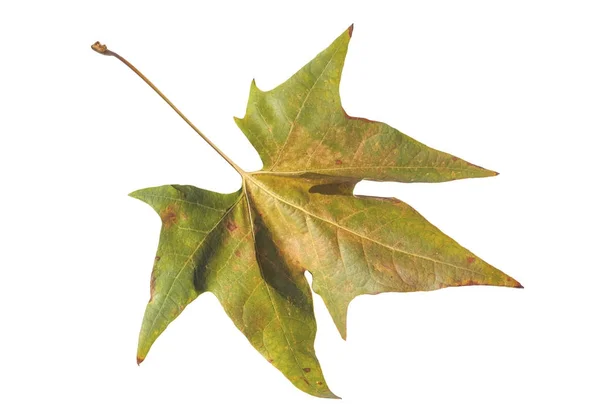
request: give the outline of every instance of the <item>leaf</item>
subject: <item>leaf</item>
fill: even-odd
[[[364,294],[433,290],[449,286],[482,285],[521,287],[518,282],[465,249],[434,226],[408,205],[399,200],[353,195],[354,186],[362,179],[408,182],[443,182],[457,179],[492,176],[497,174],[440,151],[427,147],[384,123],[348,116],[340,105],[339,86],[342,69],[352,31],[351,27],[281,86],[267,92],[260,91],[252,82],[246,116],[235,121],[257,150],[264,164],[262,171],[247,173],[238,168],[243,180],[240,191],[226,195],[189,186],[171,185],[140,190],[130,194],[154,207],[162,221],[161,235],[151,279],[151,297],[145,312],[139,339],[138,363],[144,360],[155,340],[189,303],[205,291],[214,293],[233,322],[259,352],[301,390],[319,397],[336,397],[328,388],[314,350],[316,328],[310,288],[304,276],[306,269],[313,274],[313,290],[322,297],[342,336],[346,338],[346,314],[351,299]]]

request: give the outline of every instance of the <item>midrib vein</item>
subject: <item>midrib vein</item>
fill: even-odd
[[[470,272],[477,275],[484,276],[482,273],[446,262],[438,260],[422,255],[402,250],[381,242],[347,228],[325,218],[319,216],[309,211],[302,207],[290,202],[275,194],[248,175],[244,177],[250,180],[260,189],[272,197],[314,218],[338,228],[358,237],[389,249],[393,251],[405,254],[414,257],[430,261],[436,263],[450,266],[462,270]]]
[[[318,172],[331,171],[331,172],[352,170],[359,169],[367,170],[368,169],[382,169],[405,170],[431,169],[441,171],[452,171],[461,172],[476,171],[477,167],[469,167],[457,168],[433,166],[391,166],[358,166],[336,167],[310,167],[302,170],[286,171],[263,171],[263,170],[252,172],[251,174],[283,175],[302,174],[309,172],[318,173]]]

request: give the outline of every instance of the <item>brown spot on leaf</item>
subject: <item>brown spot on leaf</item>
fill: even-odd
[[[469,256],[468,258],[467,256],[467,260],[466,258],[468,264],[471,264],[476,260],[475,257]]]
[[[350,37],[352,37],[354,24],[352,24],[348,29],[349,38]]]
[[[270,363],[273,363],[274,359],[270,358],[266,360]]]
[[[307,373],[311,371],[311,369],[307,367],[308,368],[303,368],[303,370],[306,374]]]
[[[305,378],[303,378],[304,382],[308,385],[310,385],[309,381]]]
[[[452,161],[456,161],[459,159],[457,157],[453,156],[452,159]]]
[[[335,162],[336,165],[340,165],[342,164],[342,160],[338,159],[336,159]]]
[[[323,382],[319,381],[315,382],[318,383],[316,384],[320,386],[323,385]]]
[[[237,249],[234,253],[235,256],[239,258],[241,255],[240,251],[238,250]]]
[[[178,219],[177,218],[177,207],[176,207],[172,205],[169,205],[159,213],[160,217],[165,228],[169,228],[173,225],[177,223]]]
[[[238,227],[236,223],[233,221],[228,221],[226,225],[227,229],[231,232],[235,231]]]

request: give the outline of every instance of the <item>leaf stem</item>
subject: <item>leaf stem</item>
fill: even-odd
[[[247,173],[236,164],[225,154],[209,139],[174,105],[160,90],[133,65],[120,55],[110,50],[104,45],[97,42],[90,47],[95,51],[103,55],[115,57],[127,66],[154,90],[178,115],[201,137],[226,161],[244,178]]]

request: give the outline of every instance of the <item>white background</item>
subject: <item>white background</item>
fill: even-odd
[[[320,417],[340,416],[469,417],[599,416],[599,299],[597,178],[600,104],[599,13],[592,2],[406,2],[297,1],[89,2],[3,2],[0,8],[0,180],[2,184],[0,250],[0,415],[6,417],[207,416]],[[352,23],[356,23],[340,90],[347,113],[386,122],[425,143],[501,173],[498,177],[437,184],[361,183],[359,193],[394,196],[406,201],[460,243],[520,281],[526,289],[467,287],[421,293],[362,296],[350,304],[348,342],[341,340],[320,298],[315,298],[318,331],[316,348],[329,384],[343,401],[316,399],[297,390],[250,346],[210,293],[201,296],[168,328],[139,368],[134,359],[161,222],[149,206],[126,196],[135,189],[171,183],[188,184],[222,192],[236,191],[241,179],[165,104],[119,61],[93,53],[88,46],[98,39],[130,60],[237,163],[247,170],[260,169],[260,159],[231,119],[243,115],[251,78],[264,90],[277,86],[320,51]]]

